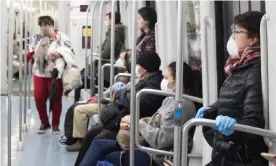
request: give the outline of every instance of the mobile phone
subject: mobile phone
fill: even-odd
[[[273,163],[276,163],[276,154],[266,153],[261,153],[261,156],[269,161]]]

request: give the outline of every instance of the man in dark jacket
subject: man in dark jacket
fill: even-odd
[[[137,92],[143,89],[153,89],[160,90],[160,84],[163,78],[162,72],[159,69],[161,62],[160,58],[157,53],[153,52],[144,52],[140,54],[137,60],[136,73],[139,78],[135,88]],[[77,159],[75,165],[79,165],[85,155],[85,154],[93,140],[94,139],[116,139],[117,131],[111,131],[107,129],[102,125],[93,127],[89,130],[84,139]],[[161,105],[164,98],[163,96],[159,96],[155,95],[146,94],[141,96],[140,105],[140,111],[141,117],[149,117],[153,115],[157,111]],[[123,115],[128,115],[130,110],[130,90],[132,90],[128,87],[125,89],[123,89],[116,92],[116,99],[119,105],[124,107],[126,111]],[[123,117],[118,117],[121,118]]]
[[[162,73],[159,69],[161,62],[161,61],[157,53],[149,51],[141,53],[137,60],[136,73],[137,76],[139,80],[135,87],[136,91],[136,93],[141,90],[144,89],[155,89],[160,90],[160,84],[163,78]],[[149,117],[153,115],[158,109],[161,105],[164,98],[163,96],[160,96],[148,94],[141,95],[140,104],[141,117]],[[129,111],[130,107],[130,91],[131,91],[130,87],[126,87],[128,88],[120,90],[116,93],[116,100],[118,100],[118,104],[123,106],[127,108]]]

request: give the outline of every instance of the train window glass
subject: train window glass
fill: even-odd
[[[201,60],[200,41],[200,24],[199,1],[187,1],[186,3],[185,1],[186,9],[187,9],[185,13],[186,14],[187,22],[187,27],[188,45],[188,62],[191,67],[195,70],[201,70]]]
[[[156,9],[156,2],[154,1],[146,1],[146,7],[150,7],[154,9]]]
[[[240,13],[244,13],[248,11],[250,11],[250,7],[249,9],[250,3],[247,1],[239,1],[240,9]]]

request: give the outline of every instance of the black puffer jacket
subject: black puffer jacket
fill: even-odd
[[[236,119],[237,123],[254,127],[264,128],[265,122],[263,115],[262,89],[261,84],[261,70],[260,59],[258,58],[245,65],[242,65],[235,69],[232,73],[226,80],[224,84],[220,90],[219,97],[218,101],[210,107],[217,107],[217,115],[229,116]],[[221,147],[218,143],[222,142],[226,142],[231,144],[234,143],[235,151],[239,151],[239,154],[234,152],[229,155],[230,156],[226,155],[227,159],[226,160],[227,162],[221,165],[230,165],[234,165],[234,163],[241,163],[240,157],[243,159],[242,163],[251,163],[252,165],[261,166],[263,161],[261,157],[260,158],[260,153],[267,150],[262,137],[250,134],[235,131],[231,136],[225,136],[218,132],[214,130],[213,145],[213,159],[221,149]]]
[[[119,131],[120,126],[119,126],[121,119],[125,116],[130,114],[130,95],[131,97],[130,89],[122,89],[124,90],[119,90],[116,94],[115,100],[117,101],[118,107],[120,111],[120,114],[118,115],[109,122],[105,127],[106,128],[112,131]],[[163,96],[147,94],[145,94],[141,96],[140,101],[140,116],[141,118],[146,117],[150,117],[161,107],[162,103],[162,101],[166,98]],[[158,72],[153,73],[150,75],[144,80],[140,80],[136,85],[135,90],[136,88],[136,93],[141,90],[144,89],[151,89],[160,90],[160,84],[163,78],[162,72],[158,70]]]
[[[140,114],[141,118],[144,117],[150,117],[159,109],[162,104],[162,101],[166,98],[163,96],[153,95],[149,94],[145,94],[141,96],[140,101]],[[144,89],[151,89],[160,90],[160,84],[163,78],[162,71],[157,71],[159,72],[153,73],[150,75],[144,80],[139,81],[136,85],[136,93],[141,90]],[[124,105],[124,107],[126,107],[128,111],[127,113],[129,114],[130,106],[130,98],[131,92],[130,94],[130,89],[125,89],[118,91],[116,94],[116,99],[118,100],[118,104],[120,105]]]

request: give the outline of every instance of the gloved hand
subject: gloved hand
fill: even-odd
[[[55,79],[57,78],[59,73],[57,69],[55,67],[51,73],[52,78]]]
[[[231,129],[237,122],[236,120],[230,117],[226,116],[219,115],[218,117],[217,115],[216,122],[216,127],[219,132],[226,136],[228,136],[234,133],[234,131],[235,130]]]
[[[126,85],[125,84],[121,82],[118,82],[114,84],[111,86],[111,89],[112,93],[115,93],[122,89],[125,89],[126,87]]]
[[[196,115],[195,118],[203,118],[204,112],[210,108],[211,107],[203,107],[198,110]]]

